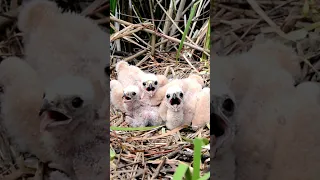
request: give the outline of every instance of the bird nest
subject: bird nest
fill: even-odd
[[[192,166],[193,160],[193,145],[191,140],[197,137],[210,139],[210,136],[208,127],[203,127],[194,132],[191,128],[185,127],[179,127],[170,131],[165,128],[165,126],[161,126],[153,129],[144,129],[133,131],[123,131],[111,130],[110,139],[110,144],[116,153],[116,157],[113,161],[111,167],[111,175],[113,179],[140,178],[160,178],[171,179],[180,161]],[[190,73],[194,71],[192,67],[186,62],[180,62],[177,64],[174,62],[164,62],[160,63],[150,60],[137,66],[147,72],[166,75],[170,78],[186,78]],[[110,106],[110,125],[116,127],[129,127],[127,123],[125,122],[123,113]],[[208,167],[210,158],[210,152],[205,149],[202,152],[202,157],[203,163],[201,168],[202,172],[209,171]],[[192,62],[193,66],[197,67],[198,70],[205,67],[203,62]],[[202,75],[206,83],[206,86],[209,86],[209,74]],[[111,79],[115,79],[116,75],[113,70],[111,73]]]
[[[131,5],[126,1],[120,1],[117,5],[118,10],[110,15],[110,25],[113,32],[110,39],[111,43],[110,76],[110,80],[116,79],[115,65],[119,60],[123,60],[140,68],[141,70],[159,75],[165,75],[168,79],[183,78],[187,78],[191,73],[195,73],[201,76],[205,81],[205,87],[210,85],[210,57],[209,45],[210,37],[208,33],[209,7],[204,5],[210,1],[203,1],[202,5],[194,10],[202,13],[191,22],[189,33],[195,35],[184,39],[182,36],[185,26],[184,22],[174,20],[173,12],[169,10],[170,0],[166,0],[161,3],[154,1],[150,1],[142,4],[132,1]],[[111,162],[111,179],[172,179],[175,172],[180,163],[184,163],[193,167],[194,146],[192,140],[198,137],[210,140],[209,128],[206,126],[195,131],[188,127],[179,127],[169,131],[165,126],[160,126],[152,129],[144,128],[139,128],[139,130],[129,130],[129,125],[125,122],[123,113],[117,110],[111,105],[110,108],[110,126],[111,124],[110,141],[111,150],[115,152],[114,158]],[[203,148],[201,151],[201,158],[202,162],[200,167],[201,175],[209,171],[210,153],[208,149]],[[173,34],[169,35],[168,29],[172,28],[177,25],[181,31],[176,30]],[[184,9],[183,15],[189,17],[192,8]],[[185,6],[192,7],[196,1],[188,1]],[[133,11],[125,9],[134,5]],[[156,8],[154,10],[150,11],[150,7]],[[179,47],[183,42],[184,46]]]
[[[43,164],[39,163],[38,159],[29,153],[19,154],[11,144],[9,139],[6,135],[5,131],[0,125],[0,180],[19,180],[26,179],[31,180],[36,179],[33,177],[37,172],[40,178],[43,174],[47,174],[50,170],[46,168],[43,169]],[[0,61],[11,56],[15,56],[23,58],[24,54],[22,38],[22,34],[17,27],[17,17],[21,8],[22,2],[16,0],[10,1],[6,0],[0,2],[0,52]],[[108,12],[109,6],[109,1],[102,0],[70,1],[54,0],[63,11],[73,11],[89,17],[100,25],[102,29],[107,30],[109,22]]]

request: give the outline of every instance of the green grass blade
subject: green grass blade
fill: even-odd
[[[208,180],[210,177],[210,172],[206,173],[205,175],[198,179],[199,180]]]
[[[200,176],[200,172],[201,156],[201,150],[203,143],[204,145],[203,139],[197,138],[195,138],[194,143],[194,149],[193,166],[193,175],[192,180],[197,180]]]
[[[188,19],[187,24],[184,31],[179,47],[176,57],[176,61],[178,61],[178,59],[180,56],[181,49],[183,48],[183,44],[186,38],[186,34],[187,35],[191,25],[192,20],[195,14],[197,7],[200,2],[201,1],[197,1],[193,6],[191,10],[191,12]]]
[[[114,150],[112,150],[114,149],[110,147],[110,161],[111,161],[115,158],[116,154]]]
[[[173,176],[173,180],[183,180],[183,178],[186,174],[187,170],[189,169],[188,165],[181,163],[180,163],[176,169],[176,171]],[[188,180],[190,180],[189,178]]]
[[[110,3],[110,11],[114,16],[115,14],[115,12],[117,4],[117,0],[111,0]],[[114,32],[114,31],[111,27],[110,29],[110,34],[113,34]]]
[[[110,10],[113,15],[115,15],[115,11],[117,3],[117,0],[111,0],[110,3]]]
[[[119,131],[148,131],[158,127],[161,127],[159,126],[143,127],[135,127],[137,128],[129,127],[120,127],[110,126],[110,130]]]

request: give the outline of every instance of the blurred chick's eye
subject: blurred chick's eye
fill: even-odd
[[[73,99],[72,102],[72,106],[75,108],[79,108],[81,105],[82,107],[83,101],[80,97],[77,97]]]
[[[183,97],[183,93],[180,93],[180,97],[182,98]]]
[[[145,84],[147,83],[143,82],[143,86],[147,85]]]
[[[168,98],[170,98],[170,95],[168,94],[165,96]]]
[[[136,94],[137,93],[133,92],[132,95],[135,96]]]
[[[159,82],[155,81],[154,84],[157,85],[158,83]]]

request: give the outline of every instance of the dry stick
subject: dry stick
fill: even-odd
[[[158,166],[154,174],[151,179],[152,180],[156,178],[159,174],[161,169],[165,163],[166,161],[166,157],[162,157],[162,161]]]
[[[168,36],[161,33],[159,33],[149,29],[141,29],[144,31],[148,33],[154,34],[160,37],[163,37],[171,41],[175,42],[179,44],[182,41],[180,40],[179,39]],[[206,49],[202,48],[198,46],[196,46],[186,42],[183,43],[183,44],[200,51],[206,53],[210,58],[210,51]],[[113,21],[123,24],[128,26],[132,24],[131,23],[124,21],[114,17],[115,16],[110,16],[110,20]]]
[[[152,35],[151,44],[152,49],[151,47],[151,56],[154,56],[155,52],[155,49],[156,37],[153,33]],[[152,21],[154,28],[155,26],[155,24],[153,11],[151,1],[149,0],[149,6],[151,14]]]
[[[274,27],[275,32],[280,36],[285,38],[289,40],[291,40],[291,38],[286,35],[288,34],[286,34],[273,22],[261,8],[255,0],[247,0],[250,5],[262,19],[266,21],[273,29]]]
[[[184,33],[178,26],[175,22],[169,15],[170,14],[167,14],[165,10],[161,4],[159,4],[160,8],[162,8],[162,9],[167,16],[175,27],[177,28],[179,32],[183,35]],[[189,40],[191,44],[192,44],[196,45],[188,35],[186,35],[187,40]],[[157,0],[158,4],[160,2]]]
[[[91,13],[105,2],[105,0],[96,0],[92,3],[85,9],[81,12],[81,15],[89,15]]]
[[[163,34],[167,35],[169,31],[169,27],[171,26],[171,22],[167,19],[170,19],[171,21],[171,17],[173,12],[173,5],[174,1],[170,1],[168,12],[167,14],[166,10],[162,9],[166,15],[166,17],[163,30]],[[162,44],[160,47],[160,51],[164,50],[165,46],[165,44]],[[160,1],[156,0],[158,4],[161,7],[159,8],[163,8],[159,2]],[[163,38],[161,38],[161,41],[165,39]],[[168,50],[167,47],[166,50]]]
[[[124,59],[123,60],[123,61],[127,61],[127,62],[143,54],[149,50],[151,48],[147,48],[135,54]],[[163,43],[167,42],[169,40],[165,40],[165,41],[160,42],[155,45],[155,47],[157,47]],[[111,70],[115,68],[115,65],[113,65],[110,67],[110,71]]]
[[[238,39],[241,40],[251,31],[252,27],[253,28],[263,20],[260,16],[260,19],[248,28],[246,32]],[[278,6],[267,12],[267,14],[269,14],[281,7],[291,2],[292,1],[294,0],[292,0],[287,2],[286,2]],[[225,55],[228,55],[237,44],[235,43],[234,43],[231,48],[227,51]],[[242,28],[241,26],[239,29]],[[234,31],[229,31],[232,32]]]
[[[179,6],[175,19],[175,22],[177,22],[181,19],[182,15],[182,12],[186,2],[186,0],[181,0]],[[174,35],[176,30],[176,26],[171,26],[172,30],[171,28],[170,36],[173,36]]]
[[[183,57],[192,68],[198,73],[199,73],[199,72],[191,63],[185,55],[185,54],[182,55]]]

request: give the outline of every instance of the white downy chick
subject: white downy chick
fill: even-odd
[[[265,40],[266,41],[255,43],[248,53],[260,61],[265,61],[269,63],[273,63],[277,66],[282,68],[291,74],[293,78],[297,81],[300,80],[302,73],[301,75],[300,64],[299,66],[300,60],[297,54],[293,49],[288,46],[287,46],[279,41],[269,39]]]
[[[107,93],[105,83],[108,80],[105,75],[104,69],[110,56],[109,45],[109,35],[101,29],[98,25],[88,18],[84,16],[71,12],[64,12],[63,14],[54,1],[42,0],[33,0],[24,4],[20,12],[18,19],[18,28],[23,32],[26,61],[30,64],[32,68],[36,70],[45,86],[61,75],[71,74],[90,78],[94,86],[95,92],[95,102],[100,105],[103,101]]]
[[[277,108],[273,103],[268,109],[268,107],[272,100],[280,97],[284,94],[291,92],[294,88],[293,83],[294,81],[291,75],[286,71],[280,67],[277,68],[271,65],[263,68],[256,68],[254,75],[253,82],[249,87],[248,93],[247,93],[238,107],[236,114],[237,125],[238,125],[233,148],[236,155],[237,163],[236,177],[240,180],[255,180],[267,176],[270,171],[270,166],[275,149],[274,145],[277,134],[281,132],[278,125],[278,121],[276,117],[279,111],[281,112],[281,108]],[[268,71],[272,68],[272,74]]]
[[[154,126],[162,124],[162,120],[159,117],[158,111],[158,107],[154,106],[150,106],[141,102],[140,99],[141,95],[140,97],[141,92],[138,86],[129,86],[125,88],[124,87],[123,99],[124,105],[126,112],[126,121],[130,126],[135,127],[144,127],[149,125]]]
[[[40,81],[36,72],[27,64],[21,59],[17,57],[11,57],[4,60],[0,63],[0,83],[5,93],[1,97],[1,125],[5,127],[6,132],[10,138],[12,142],[19,152],[29,152],[35,155],[43,162],[50,161],[43,146],[40,142],[40,132],[39,130],[40,124],[38,116],[39,109],[41,105],[44,89]]]
[[[168,80],[167,79],[164,75],[157,75],[150,73],[145,73],[142,77],[140,84],[140,87],[142,91],[141,97],[141,101],[146,104],[155,106],[161,104],[159,103],[153,104],[154,98],[154,96],[159,88],[162,87],[167,84]]]
[[[125,113],[126,109],[125,111],[123,100],[123,87],[121,83],[119,81],[115,80],[111,80],[110,83],[110,103],[117,109],[124,113]]]
[[[135,66],[131,65],[130,65],[125,61],[119,61],[116,65],[117,79],[122,85],[125,88],[131,85],[134,85],[139,87],[143,77],[145,74],[141,69]]]
[[[272,162],[270,165],[271,168],[266,180],[278,179],[305,179],[314,180],[319,179],[319,166],[320,164],[319,159],[320,157],[319,152],[320,148],[319,144],[320,138],[319,131],[320,125],[319,121],[320,115],[319,113],[320,109],[318,98],[319,92],[319,88],[317,83],[308,82],[301,87],[297,87],[295,92],[291,93],[286,92],[284,95],[274,100],[274,103],[269,106],[276,106],[282,109],[281,113],[276,118],[282,128],[277,132],[275,140],[275,151],[272,158]]]
[[[212,176],[213,177],[218,180],[231,179],[235,179],[235,170],[236,166],[235,161],[235,155],[233,151],[232,146],[235,134],[235,126],[236,126],[234,117],[236,109],[237,109],[234,96],[225,82],[216,82],[211,86],[215,87],[212,90],[212,98],[210,104],[211,108],[210,117],[210,133],[213,137],[211,141],[214,139],[217,141],[211,143],[211,149],[213,157],[211,161],[211,168],[214,168]],[[208,89],[206,93],[210,93]]]
[[[107,166],[108,162],[106,153],[109,147],[107,143],[108,134],[107,133],[107,125],[104,119],[99,117],[98,113],[98,109],[94,103],[95,97],[93,85],[92,85],[90,80],[77,76],[68,75],[70,76],[62,76],[54,80],[46,89],[39,115],[41,120],[40,129],[43,132],[42,141],[50,151],[50,156],[73,170],[73,174],[68,174],[72,177],[74,176],[79,180],[84,180],[105,179],[109,173],[105,167]]]
[[[192,126],[193,130],[196,130],[204,126],[208,123],[210,122],[210,88],[206,88],[208,87],[204,88],[199,92],[196,95],[197,101],[195,107],[196,105],[195,113],[194,111],[194,116],[192,120]]]
[[[182,89],[177,84],[176,86],[172,86],[167,89],[166,96],[161,105],[160,106],[159,112],[160,112],[162,117],[161,117],[166,123],[166,127],[170,130],[180,126],[184,125],[184,114],[183,110],[184,104],[184,93]]]

